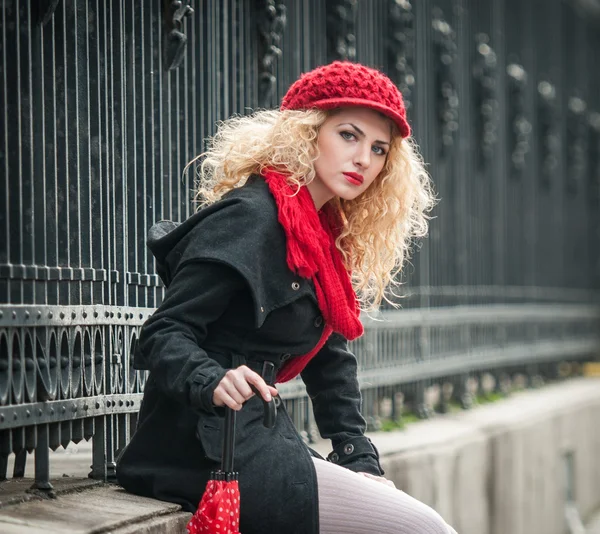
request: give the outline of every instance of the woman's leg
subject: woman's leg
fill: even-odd
[[[447,525],[440,515],[428,506],[400,491],[331,463],[313,458],[316,470],[318,487],[320,534],[362,534],[375,532],[379,534],[456,534],[453,528]]]

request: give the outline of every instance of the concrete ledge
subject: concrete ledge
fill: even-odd
[[[566,534],[565,520],[567,455],[572,459],[572,480],[575,508],[584,520],[588,520],[596,534],[600,520],[593,515],[600,507],[600,378],[581,378],[522,392],[500,402],[410,425],[404,431],[369,434],[379,448],[387,475],[401,489],[435,508],[462,534]],[[33,534],[62,533],[171,534],[184,533],[190,514],[183,512],[176,505],[130,495],[114,485],[80,487],[86,480],[71,478],[54,479],[58,499],[43,500],[31,495],[25,503],[8,490],[31,486],[31,479],[3,482],[0,486],[0,504],[13,503],[0,508],[0,532],[8,534]],[[62,472],[69,474],[89,471],[89,457],[80,453],[61,465]],[[324,455],[330,451],[329,442],[320,442],[315,448]]]
[[[186,526],[190,519],[192,514],[185,512],[175,512],[165,516],[151,518],[142,522],[138,522],[128,527],[124,527],[117,530],[111,530],[111,534],[162,534],[171,533],[175,534],[180,533],[184,534],[187,533]]]
[[[575,507],[585,522],[600,506],[600,378],[580,378],[534,390],[528,390],[494,404],[409,426],[403,433],[379,433],[370,435],[380,450],[384,469],[399,488],[436,509],[462,534],[566,534],[565,510],[567,501],[567,486],[571,486]]]
[[[38,534],[62,533],[92,534],[109,533],[122,534],[143,533],[152,534],[185,532],[185,526],[191,515],[181,511],[180,506],[129,494],[118,486],[106,484],[83,492],[60,493],[56,499],[32,500],[16,505],[4,507],[0,511],[0,531],[4,534]]]

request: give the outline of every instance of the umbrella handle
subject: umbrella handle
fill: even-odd
[[[263,425],[267,428],[273,428],[275,424],[277,413],[277,407],[274,400],[269,401],[265,401],[261,394],[255,386],[251,385],[250,387],[254,392],[261,400],[263,404],[264,415],[263,416]]]
[[[274,399],[267,403],[259,394],[259,396],[263,402],[264,417],[263,418],[263,425],[269,429],[274,427],[277,415],[277,407],[280,401],[280,398]],[[265,361],[263,364],[262,375],[264,379],[268,384],[272,384],[275,382],[276,376],[274,363],[270,361]]]
[[[233,467],[235,447],[235,439],[236,411],[225,406],[225,416],[222,457],[221,470],[226,473],[233,472]],[[263,425],[267,428],[273,428],[276,422],[277,410],[277,406],[274,399],[270,401],[265,401],[256,387],[251,384],[251,389],[262,400],[264,413],[263,418]]]
[[[235,447],[235,437],[236,415],[236,411],[228,407],[225,407],[225,416],[223,440],[221,471],[225,473],[229,473],[233,472],[233,467]]]

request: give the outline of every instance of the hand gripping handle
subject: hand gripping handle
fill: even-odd
[[[221,471],[225,473],[233,472],[233,467],[235,443],[236,412],[226,406],[225,411],[225,423],[224,427],[222,456]],[[264,416],[263,417],[263,425],[267,428],[273,428],[275,424],[277,415],[277,405],[279,401],[277,397],[277,404],[274,398],[269,402],[265,401],[259,391],[254,385],[249,385],[254,393],[260,398],[263,403]],[[274,366],[272,362],[265,362],[263,366],[263,371],[262,375],[264,379],[268,384],[272,384],[274,379]]]

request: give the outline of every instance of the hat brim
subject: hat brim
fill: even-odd
[[[411,132],[410,127],[404,117],[390,108],[379,103],[364,99],[340,97],[342,98],[330,98],[316,101],[310,103],[310,107],[323,110],[327,110],[344,107],[364,107],[372,109],[381,113],[392,119],[399,129],[400,135],[404,138],[409,136]]]

